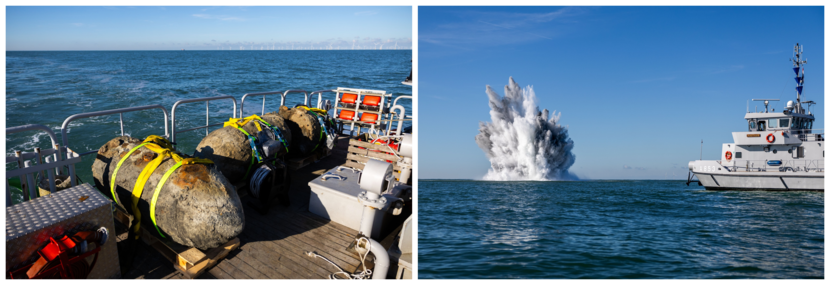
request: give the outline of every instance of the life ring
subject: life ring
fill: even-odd
[[[770,133],[766,138],[766,139],[768,142],[769,143],[773,143],[775,141],[775,137],[773,133]]]
[[[731,160],[732,158],[732,152],[730,151],[726,151],[725,156],[726,160]]]

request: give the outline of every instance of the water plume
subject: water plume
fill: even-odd
[[[488,85],[485,90],[489,98],[491,122],[480,122],[479,134],[475,138],[478,145],[485,153],[491,164],[491,168],[484,177],[485,180],[574,180],[579,179],[568,171],[575,161],[575,157],[572,152],[573,142],[569,137],[567,128],[558,124],[561,113],[553,112],[552,117],[547,109],[540,111],[537,105],[537,100],[532,86],[522,89],[510,76],[509,83],[505,88],[505,96],[501,97]]]

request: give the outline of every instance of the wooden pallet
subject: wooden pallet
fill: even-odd
[[[370,159],[374,159],[382,161],[391,161],[393,169],[393,173],[396,179],[400,179],[400,174],[401,168],[397,163],[398,157],[387,153],[396,153],[386,146],[369,143],[352,139],[349,142],[348,152],[346,162],[342,165],[344,166],[362,170],[365,166],[365,163]]]
[[[143,242],[153,247],[163,256],[171,262],[176,270],[182,273],[184,277],[192,279],[196,278],[227,256],[231,252],[240,246],[240,240],[235,238],[221,246],[204,251],[194,248],[184,246],[168,240],[160,239],[142,227],[141,232],[141,238]],[[124,209],[118,205],[113,217],[121,223],[128,226],[131,225],[132,216],[126,213]]]
[[[309,156],[301,158],[295,158],[287,160],[287,164],[290,170],[294,171],[302,168],[320,160],[330,155],[332,151],[326,147],[321,147],[323,148],[317,150]]]

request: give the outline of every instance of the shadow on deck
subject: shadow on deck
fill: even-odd
[[[349,272],[355,272],[360,265],[359,257],[346,249],[352,241],[357,231],[319,217],[308,212],[310,189],[307,183],[328,170],[344,163],[348,146],[348,138],[340,138],[330,156],[294,172],[290,193],[290,207],[274,205],[266,215],[261,215],[250,206],[254,199],[249,196],[242,196],[246,225],[240,237],[241,245],[224,259],[204,273],[198,278],[247,279],[291,279],[326,278],[337,269],[322,259],[306,256],[305,251],[313,251],[330,259]],[[174,268],[170,261],[152,247],[142,242],[136,242],[132,268],[122,273],[123,278],[154,279],[169,279],[186,278]],[[119,253],[123,264],[128,255],[125,243],[121,242],[127,235],[119,236]]]

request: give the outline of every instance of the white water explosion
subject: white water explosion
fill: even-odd
[[[485,87],[489,99],[491,122],[480,122],[480,133],[474,138],[491,162],[491,168],[484,177],[485,180],[577,180],[576,176],[568,172],[576,159],[572,152],[573,142],[568,136],[567,128],[558,124],[561,112],[550,117],[547,109],[539,111],[535,94],[531,85],[523,90],[510,76],[509,83],[505,88],[505,94],[503,98],[492,90],[490,86]]]

